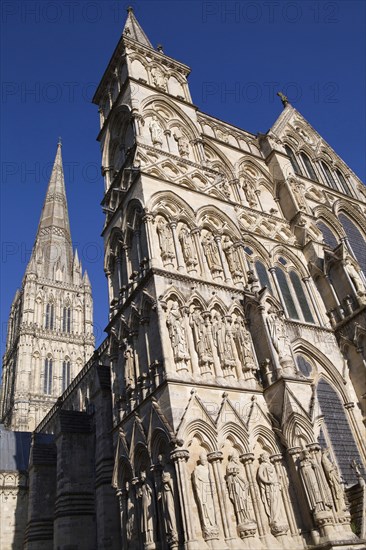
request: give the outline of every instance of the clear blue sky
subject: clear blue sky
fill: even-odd
[[[33,243],[55,152],[58,136],[62,136],[67,191],[72,237],[78,247],[83,266],[88,269],[93,287],[97,343],[101,342],[107,319],[107,287],[103,269],[103,244],[100,236],[103,220],[100,204],[104,187],[100,172],[100,150],[96,139],[99,123],[97,109],[91,102],[92,95],[117,43],[125,21],[127,3],[123,1],[70,0],[21,2],[2,0],[1,9],[2,54],[1,205],[2,212],[1,231],[1,301],[2,351],[5,343],[5,328],[12,298],[21,281]],[[364,182],[365,178],[365,51],[365,1],[254,1],[148,1],[132,2],[136,16],[153,44],[163,43],[165,53],[189,65],[193,69],[189,81],[194,103],[202,110],[254,133],[267,131],[283,108],[274,93],[282,89],[298,109]]]

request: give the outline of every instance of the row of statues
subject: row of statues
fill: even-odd
[[[163,144],[164,131],[162,126],[155,115],[154,115],[149,123],[149,127],[152,143],[157,146],[161,147]],[[190,150],[189,140],[186,135],[177,129],[173,134],[174,139],[177,144],[178,152],[181,157],[188,157]]]
[[[191,355],[187,331],[191,329],[194,348],[198,358],[201,374],[214,374],[214,356],[219,360],[224,376],[235,376],[235,367],[239,363],[243,372],[250,372],[257,369],[250,336],[243,318],[237,315],[228,315],[224,316],[218,310],[204,311],[197,305],[192,305],[190,311],[185,307],[179,307],[179,303],[174,299],[170,304],[167,315],[167,324],[177,370],[188,369],[188,363]]]
[[[227,507],[230,501],[236,522],[238,535],[243,539],[255,536],[259,525],[268,524],[264,531],[269,531],[276,537],[285,535],[289,529],[289,520],[285,503],[288,496],[280,465],[273,462],[268,452],[264,451],[259,455],[257,468],[252,470],[252,477],[241,463],[245,458],[241,458],[234,448],[229,454],[223,475],[227,497],[220,502],[218,486],[220,475],[213,475],[214,469],[210,462],[216,458],[211,458],[205,451],[201,451],[191,474],[191,487],[198,512],[198,516],[203,538],[206,542],[220,538],[222,510],[228,517],[232,514]],[[154,478],[147,476],[146,471],[141,471],[139,477],[126,484],[124,496],[125,531],[128,547],[137,548],[140,531],[145,550],[157,549],[159,539],[165,540],[172,549],[178,548],[180,531],[182,526],[179,513],[177,487],[173,465],[164,463],[160,455],[159,462],[154,468]],[[318,458],[308,449],[302,449],[298,463],[299,478],[303,485],[310,511],[316,515],[328,510],[341,514],[347,511],[342,483],[337,469],[330,459],[328,450],[324,449]]]
[[[235,282],[242,279],[244,274],[243,263],[240,252],[240,246],[235,244],[229,235],[224,235],[222,238],[216,237],[209,231],[204,231],[201,241],[202,249],[203,253],[202,260],[204,259],[214,279],[222,276],[224,269],[222,258],[224,257],[230,273],[230,275]],[[156,226],[158,237],[161,257],[164,267],[170,268],[174,266],[174,260],[177,256],[177,252],[174,241],[173,232],[167,221],[163,217],[159,217]],[[190,274],[193,270],[196,274],[199,261],[196,246],[192,233],[187,226],[183,225],[180,229],[177,235],[185,265]],[[222,255],[220,253],[220,247],[221,245]],[[217,243],[220,239],[220,245]]]
[[[257,522],[254,511],[252,499],[257,489],[250,488],[250,485],[241,472],[241,467],[238,454],[234,449],[228,456],[225,479],[228,497],[232,504],[236,519],[238,532],[240,537],[254,536],[257,529]],[[260,456],[256,478],[260,495],[271,532],[276,535],[286,533],[289,527],[286,520],[282,504],[281,484],[274,467],[267,452],[263,452]],[[201,452],[198,462],[192,474],[192,481],[204,539],[218,538],[219,532],[216,508],[215,490],[209,467],[206,452]]]

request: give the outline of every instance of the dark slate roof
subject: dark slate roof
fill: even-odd
[[[0,470],[11,471],[27,471],[28,465],[31,441],[31,432],[15,432],[7,429],[0,423]]]

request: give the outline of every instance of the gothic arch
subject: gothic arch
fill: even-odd
[[[213,169],[221,172],[221,170],[217,170],[217,168],[214,168],[215,163],[220,163],[220,168],[222,167],[224,170],[224,174],[229,181],[235,176],[232,165],[229,160],[227,156],[211,141],[207,141],[206,139],[203,139],[204,147],[205,152],[211,153],[214,157],[212,161]]]
[[[341,200],[336,201],[333,206],[334,212],[338,219],[340,214],[343,214],[349,218],[353,223],[363,234],[365,239],[366,231],[366,224],[364,215],[359,211],[357,207],[348,203],[343,199],[339,199]],[[343,229],[343,225],[341,223],[342,227]]]
[[[269,180],[270,175],[268,171],[266,171],[261,163],[255,159],[254,159],[248,155],[244,155],[242,158],[237,161],[238,171],[238,177],[244,175],[248,175],[257,182],[261,179],[267,181]],[[246,168],[250,168],[248,172],[246,172]],[[273,194],[273,188],[272,191]]]
[[[323,221],[326,225],[330,226],[330,229],[335,233],[338,238],[341,238],[345,236],[345,233],[343,227],[336,216],[329,209],[322,205],[320,205],[314,208],[314,215],[318,221]]]
[[[185,130],[189,132],[192,140],[200,137],[198,130],[192,121],[174,101],[162,94],[155,94],[143,100],[140,105],[141,113],[143,114],[144,118],[150,114],[157,116],[163,123],[164,128],[166,128],[168,123],[158,112],[159,106],[168,113],[167,119],[172,119],[172,114],[178,117],[179,121],[182,121]]]
[[[175,299],[179,302],[181,306],[184,306],[186,302],[186,298],[180,290],[173,286],[167,289],[164,293],[164,294],[160,299],[161,301],[167,303],[169,299],[170,300],[174,300]]]
[[[289,448],[299,446],[299,442],[298,439],[305,439],[307,445],[313,443],[315,438],[314,429],[312,424],[309,419],[305,416],[301,414],[293,411],[287,419],[285,424],[282,429],[283,434],[287,445]]]
[[[256,446],[256,442],[263,442],[268,448],[270,446],[271,454],[277,454],[281,452],[278,443],[274,434],[272,430],[267,427],[263,425],[257,424],[249,433],[249,444],[250,450],[246,452],[248,452]]]
[[[196,419],[188,423],[185,427],[183,432],[182,437],[187,443],[188,447],[195,436],[201,443],[202,447],[204,447],[207,452],[211,452],[217,449],[217,434],[216,430],[205,421],[200,419]]]
[[[261,261],[265,264],[267,268],[271,267],[271,255],[269,251],[264,247],[262,243],[253,236],[249,234],[245,234],[242,239],[244,246],[248,246],[249,248],[253,248],[254,255],[247,254],[251,262],[257,260]]]
[[[303,264],[299,258],[288,248],[287,248],[281,244],[274,247],[271,252],[273,260],[273,264],[278,262],[278,257],[283,257],[291,263],[295,267],[301,277],[311,277],[307,270],[307,269]],[[279,265],[284,271],[288,272],[291,266],[282,265],[280,262]]]
[[[219,444],[219,448],[223,448],[227,440],[231,442],[234,448],[238,450],[240,454],[250,453],[248,432],[238,423],[230,421],[222,425],[219,429],[218,438]]]
[[[195,226],[195,214],[190,205],[177,195],[170,191],[156,192],[150,199],[148,206],[148,210],[156,215],[156,214],[160,214],[170,221],[174,219],[177,221],[184,221],[192,230]],[[166,210],[170,205],[170,212]]]
[[[166,452],[167,447],[169,450],[170,439],[166,431],[161,428],[155,428],[153,432],[151,437],[151,441],[149,445],[152,461],[155,465],[158,461],[159,454],[162,454],[163,448]]]
[[[231,236],[236,240],[240,240],[241,236],[240,231],[236,224],[225,214],[220,210],[213,205],[201,207],[197,212],[197,225],[199,225],[203,228],[207,229],[212,232],[214,232],[216,228],[211,225],[215,220],[219,222],[217,225],[216,229],[224,232],[226,227],[231,232]]]
[[[333,364],[319,349],[309,342],[302,339],[298,339],[292,342],[292,348],[294,353],[300,353],[311,360],[317,367],[318,370],[320,366],[324,370],[325,376],[337,389],[341,395],[343,400],[345,403],[349,401],[349,397],[345,389],[344,382],[342,376]],[[319,378],[324,375],[320,373]]]

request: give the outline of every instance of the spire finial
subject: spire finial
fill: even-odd
[[[288,105],[289,105],[289,102],[288,97],[281,92],[277,92],[277,96],[279,96],[281,100],[282,104],[284,108]]]
[[[62,147],[62,139],[60,136],[58,139],[58,146]]]
[[[127,9],[127,13],[133,13],[133,11],[134,11],[132,6],[128,6]]]

